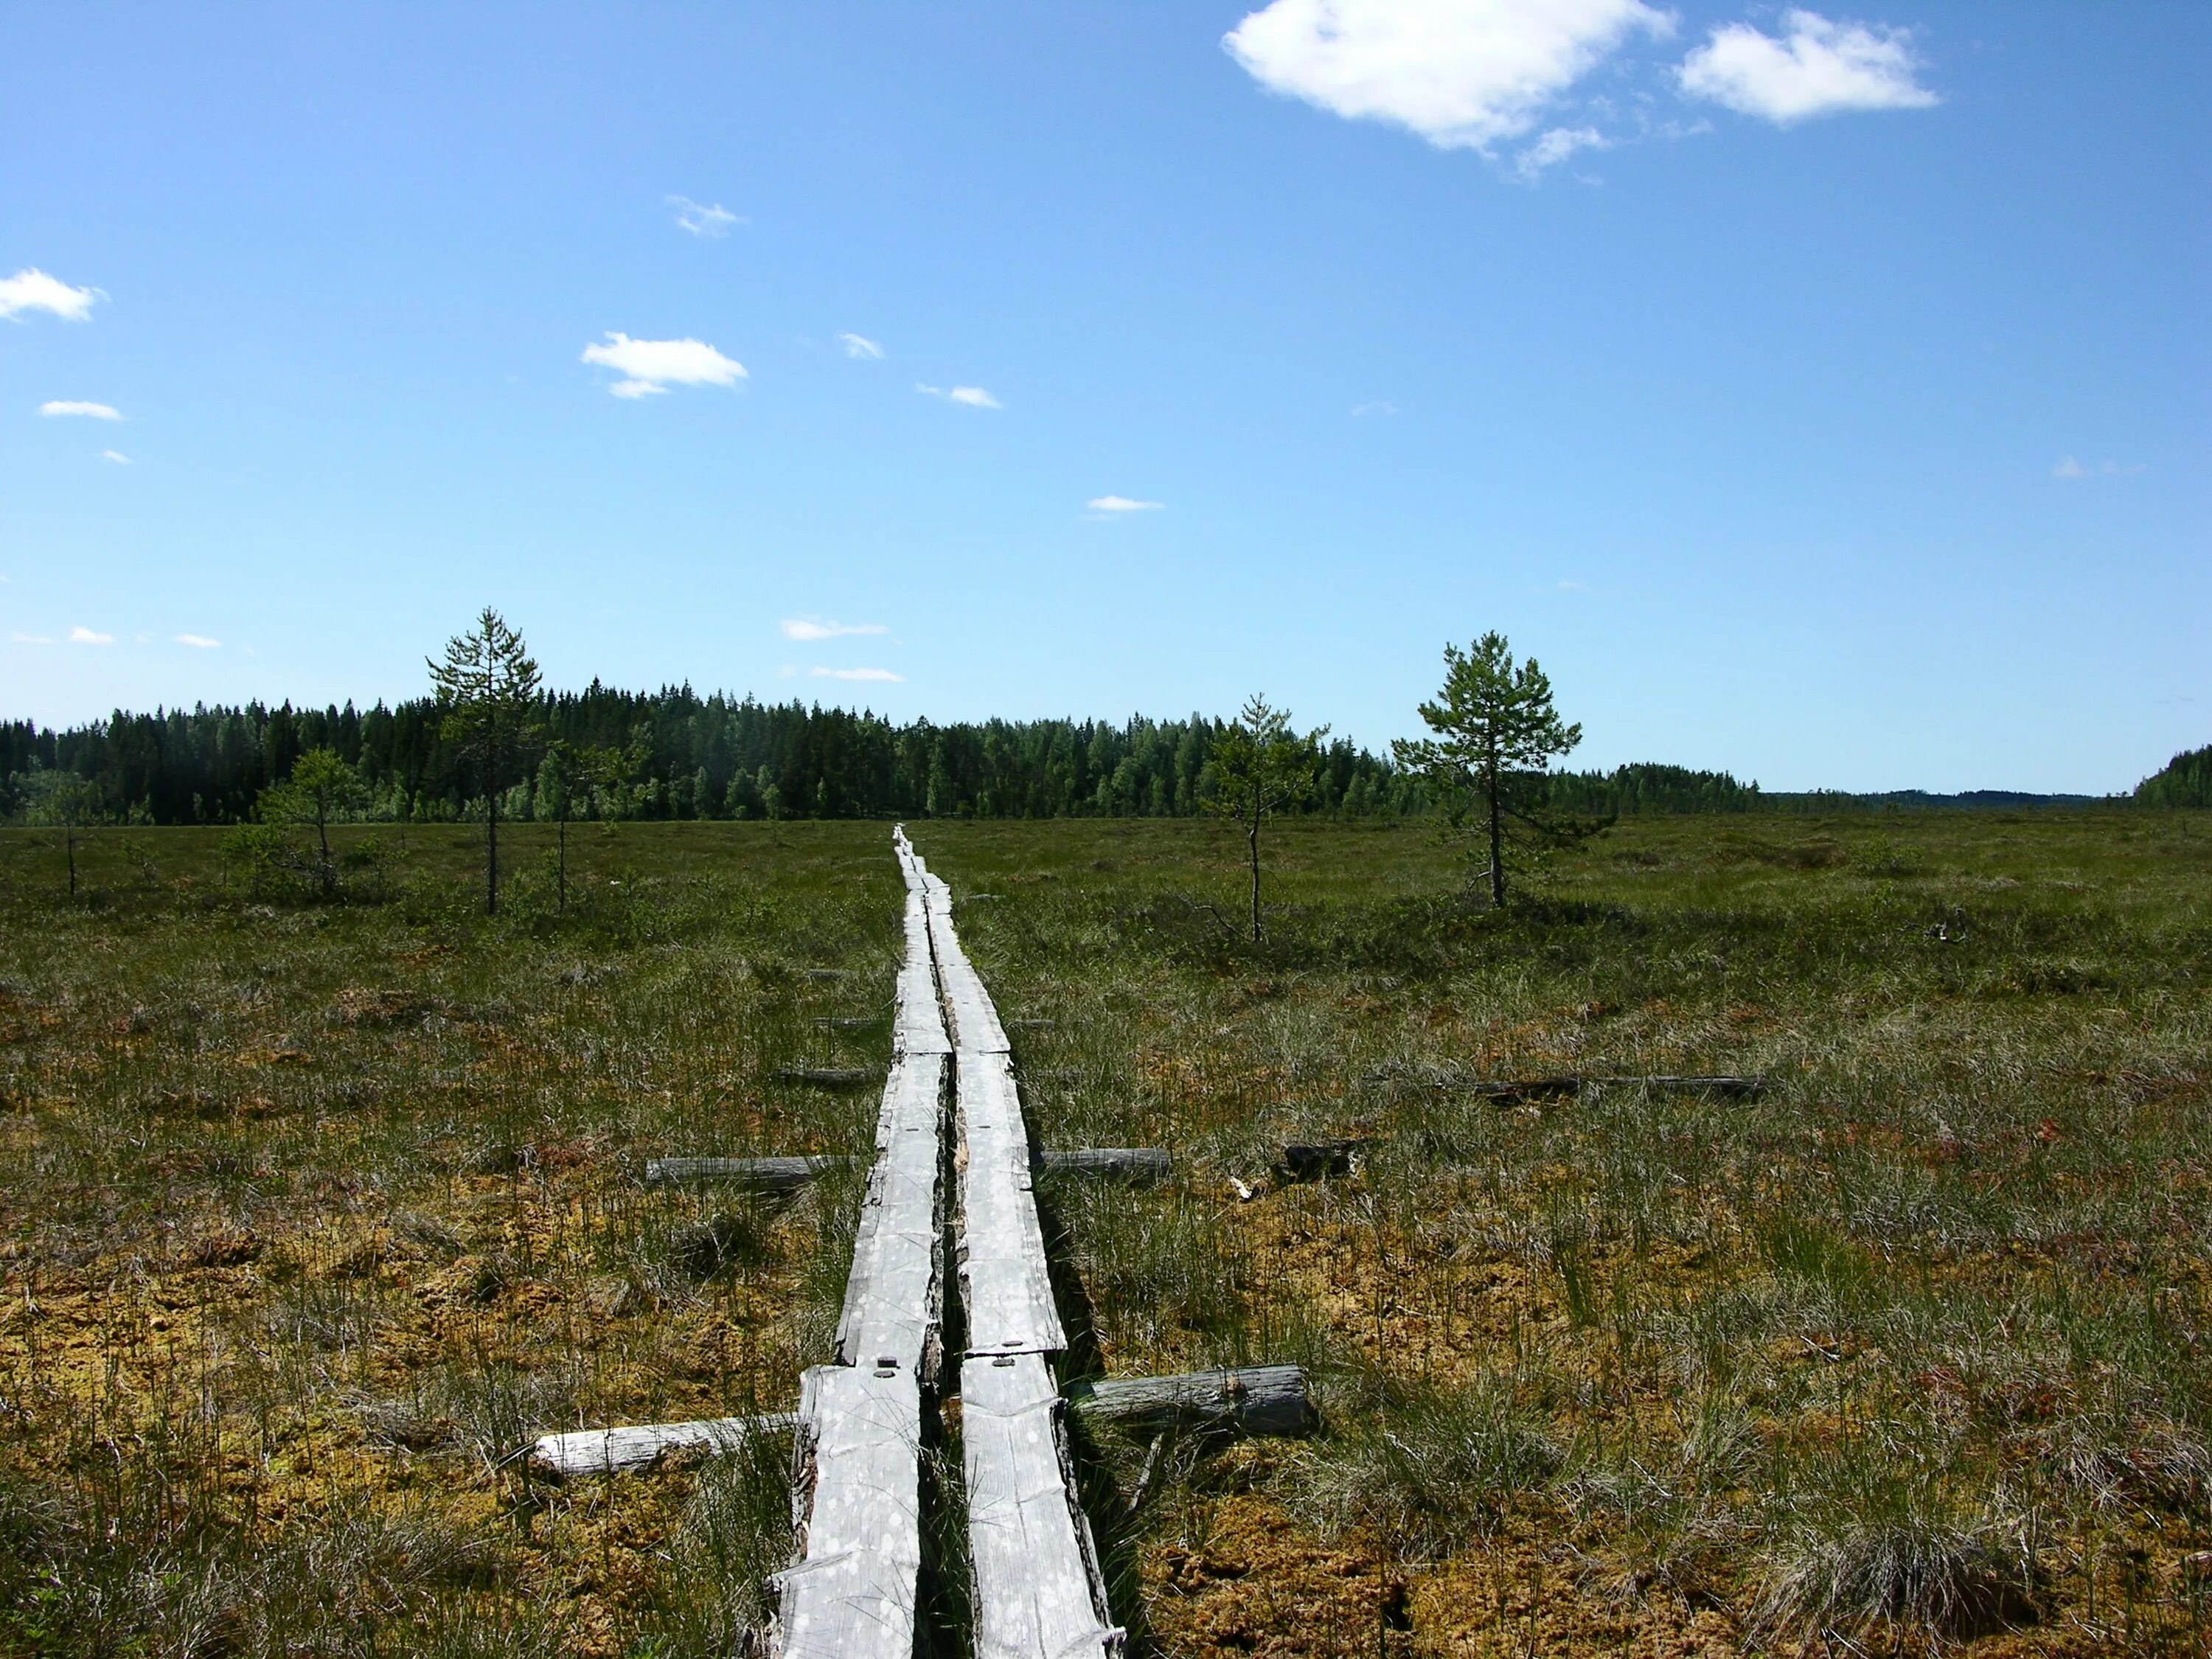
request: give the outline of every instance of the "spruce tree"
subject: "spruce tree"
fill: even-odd
[[[518,631],[509,627],[495,611],[486,606],[471,632],[453,637],[447,645],[444,661],[428,663],[438,701],[441,735],[477,770],[485,793],[487,914],[496,914],[499,881],[497,832],[500,798],[507,780],[536,739],[539,672]]]

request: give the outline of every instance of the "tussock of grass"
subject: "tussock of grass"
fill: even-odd
[[[1488,1379],[1452,1390],[1389,1389],[1390,1402],[1375,1417],[1332,1438],[1319,1449],[1306,1478],[1307,1488],[1328,1526],[1369,1528],[1406,1559],[1430,1559],[1448,1554],[1493,1528],[1511,1498],[1545,1488],[1563,1467],[1564,1452],[1536,1414],[1516,1403],[1506,1384]]]

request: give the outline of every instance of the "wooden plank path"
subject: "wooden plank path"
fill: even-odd
[[[549,1434],[532,1447],[532,1465],[551,1474],[610,1474],[648,1467],[671,1448],[732,1449],[756,1433],[793,1429],[794,1562],[778,1577],[774,1650],[785,1659],[911,1658],[921,1646],[921,1443],[944,1375],[942,1244],[951,1173],[957,1170],[960,1271],[969,1343],[958,1365],[976,1659],[1117,1659],[1126,1632],[1113,1626],[1093,1535],[1079,1502],[1054,1358],[1065,1348],[1032,1188],[1034,1170],[1056,1166],[1032,1152],[1002,1021],[953,930],[950,890],[927,871],[899,827],[893,840],[908,890],[890,1060],[832,1363],[804,1372],[798,1413]],[[1289,1419],[1276,1399],[1292,1385],[1221,1375],[1164,1380],[1121,1403],[1102,1385],[1085,1390],[1085,1408],[1114,1418],[1237,1421],[1248,1394],[1265,1395],[1252,1420]],[[819,1158],[657,1159],[645,1172],[648,1183],[726,1179],[771,1193],[793,1193],[842,1159]],[[1104,1148],[1060,1155],[1056,1167],[1082,1174],[1160,1180],[1172,1166],[1164,1151]],[[957,1144],[948,1159],[948,1095],[957,1103]]]
[[[932,951],[953,1035],[959,1135],[961,1275],[969,1341],[960,1372],[963,1455],[974,1595],[973,1650],[978,1659],[1061,1659],[1121,1654],[1125,1633],[1112,1624],[1095,1541],[1078,1496],[1062,1407],[1050,1361],[1066,1344],[1054,1303],[1031,1182],[1031,1153],[1004,1027],[983,984],[959,945],[945,884],[925,872],[922,879]]]
[[[942,1304],[941,1238],[945,1079],[951,1048],[937,1003],[922,867],[900,829],[894,843],[908,886],[905,954],[899,975],[893,1054],[836,1340],[836,1363],[805,1372],[794,1447],[796,1560],[779,1578],[780,1651],[788,1659],[840,1659],[861,1653],[904,1656],[915,1652],[921,1564],[921,1460],[923,1389],[935,1382]]]

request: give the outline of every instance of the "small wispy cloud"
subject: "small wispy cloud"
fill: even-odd
[[[676,222],[681,228],[696,236],[714,239],[725,235],[732,225],[745,222],[741,216],[719,205],[704,205],[681,195],[671,195],[665,198],[666,204],[677,209]]]
[[[1364,402],[1352,407],[1349,413],[1356,418],[1388,417],[1395,416],[1400,412],[1395,405],[1385,400],[1376,399]]]
[[[1159,501],[1134,499],[1115,495],[1107,495],[1090,501],[1087,505],[1093,511],[1103,514],[1119,515],[1161,510],[1164,504]]]
[[[211,637],[189,633],[180,633],[173,635],[174,642],[191,648],[207,650],[220,648],[221,641]]]
[[[2051,476],[2057,479],[2072,481],[2089,478],[2133,476],[2143,473],[2147,469],[2143,463],[2123,464],[2111,459],[2093,464],[2085,464],[2069,454],[2063,459],[2052,468]]]
[[[107,448],[101,451],[102,458],[112,464],[125,465],[132,465],[131,458],[112,448]]]
[[[1601,150],[1611,148],[1611,142],[1593,126],[1573,128],[1555,127],[1543,133],[1537,142],[1520,151],[1514,162],[1519,177],[1525,182],[1534,182],[1546,170],[1583,150]]]
[[[927,384],[917,383],[916,390],[924,394],[944,398],[955,403],[980,409],[1000,410],[1003,405],[986,390],[977,386],[957,386],[947,389]]]
[[[846,624],[830,620],[806,618],[787,618],[779,623],[780,629],[785,638],[801,642],[816,642],[842,637],[882,635],[889,632],[885,625],[873,623]]]
[[[1676,82],[1684,93],[1784,126],[1829,113],[1929,107],[1941,100],[1915,79],[1918,65],[1907,30],[1836,22],[1806,9],[1786,13],[1784,39],[1771,38],[1746,22],[1714,27],[1705,45],[1690,52],[1676,70]]]
[[[29,645],[51,646],[57,642],[52,637],[16,630],[11,632],[9,636],[12,642]]]
[[[100,632],[82,625],[71,627],[67,637],[70,643],[97,646],[111,646],[116,641],[113,634]]]
[[[580,357],[583,362],[611,368],[625,377],[609,387],[615,397],[634,399],[665,392],[672,385],[731,386],[749,377],[743,365],[698,339],[643,340],[611,331],[605,343],[586,345]]]
[[[1588,583],[1574,579],[1561,579],[1557,583],[1558,590],[1564,592],[1587,592],[1590,591]]]
[[[836,668],[817,665],[807,671],[811,677],[852,682],[902,683],[904,677],[887,669],[873,667]]]
[[[105,295],[100,289],[73,287],[36,268],[27,268],[0,281],[0,319],[11,318],[27,312],[42,310],[70,321],[88,320],[92,305]]]
[[[95,402],[72,400],[50,400],[40,404],[38,412],[42,417],[79,416],[113,422],[123,419],[118,410],[110,405]]]
[[[840,332],[836,337],[849,359],[881,360],[885,356],[884,348],[878,343],[854,332]]]

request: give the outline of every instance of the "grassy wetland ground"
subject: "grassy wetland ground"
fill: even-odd
[[[1419,825],[1313,823],[1270,832],[1267,942],[1238,943],[1240,838],[1185,820],[912,825],[1003,1012],[1014,1027],[1032,1123],[1046,1146],[1165,1145],[1178,1164],[1164,1188],[1048,1187],[1079,1368],[1122,1374],[1291,1358],[1311,1367],[1327,1426],[1310,1442],[1088,1443],[1091,1489],[1137,1639],[1165,1654],[2203,1653],[2212,1619],[2212,817],[2137,813],[1628,820],[1500,916],[1459,901],[1463,872]],[[523,830],[509,914],[476,915],[466,830],[417,830],[338,904],[258,898],[226,878],[215,831],[101,831],[74,905],[45,836],[0,836],[0,1653],[728,1653],[782,1556],[781,1450],[560,1488],[534,1480],[513,1454],[541,1430],[788,1407],[799,1367],[825,1357],[848,1261],[854,1185],[831,1180],[776,1210],[637,1185],[642,1159],[663,1152],[864,1151],[875,1100],[780,1079],[783,1067],[882,1063],[900,894],[884,823],[590,825],[571,833],[572,913],[553,915],[540,831]],[[1620,1086],[1504,1106],[1460,1086],[1482,1078],[1758,1072],[1771,1086],[1748,1101]],[[1271,1172],[1283,1141],[1364,1137],[1350,1174],[1289,1182]]]

